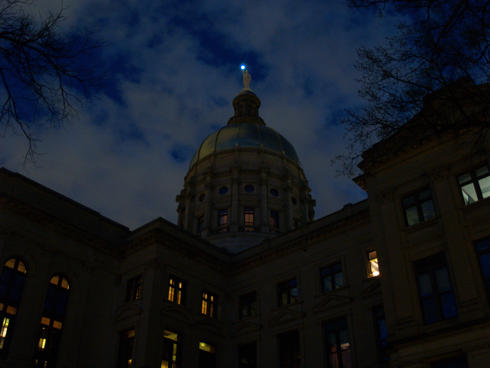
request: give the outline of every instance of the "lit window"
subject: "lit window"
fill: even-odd
[[[487,291],[487,295],[490,301],[490,237],[489,237],[479,240],[474,243],[476,251],[480,265],[480,269],[482,274],[485,286]]]
[[[244,208],[244,230],[249,232],[255,230],[255,210],[252,208]]]
[[[19,258],[11,258],[5,262],[0,277],[0,321],[1,325],[0,330],[0,357],[6,357],[11,339],[13,330],[15,323],[15,319],[20,302],[21,297],[27,273],[26,265]]]
[[[239,301],[239,315],[240,319],[242,319],[250,317],[255,317],[257,314],[257,299],[256,292],[251,292],[244,295],[240,296]]]
[[[53,275],[50,280],[40,323],[40,331],[38,337],[36,350],[34,353],[34,366],[37,368],[43,368],[57,365],[56,364],[57,355],[62,332],[63,323],[66,313],[66,308],[70,291],[69,281],[63,275]]]
[[[273,231],[278,231],[280,226],[279,219],[279,212],[276,210],[271,210],[270,213],[269,222],[270,230]]]
[[[181,364],[181,356],[180,339],[178,333],[168,330],[164,330],[163,336],[162,359],[160,368],[180,368]]]
[[[374,250],[367,252],[368,262],[368,277],[371,278],[376,277],[380,275],[379,265],[378,261],[377,252]]]
[[[184,304],[184,281],[172,275],[171,274],[169,278],[168,295],[168,301],[181,305]]]
[[[216,347],[213,345],[206,342],[201,341],[199,344],[198,367],[201,368],[215,368],[216,366]]]
[[[118,353],[117,368],[129,368],[133,366],[134,357],[135,339],[135,329],[129,329],[119,333],[119,342]]]
[[[320,269],[320,279],[323,292],[327,292],[343,287],[344,281],[341,263],[337,262],[325,267]]]
[[[126,301],[133,301],[140,300],[142,297],[143,278],[142,275],[139,275],[133,278],[132,278],[127,281],[126,296]]]
[[[217,296],[207,291],[203,291],[202,293],[201,302],[201,314],[205,315],[211,318],[216,318],[216,313],[217,313],[216,309],[217,303]]]
[[[284,333],[278,335],[279,365],[282,368],[297,368],[301,366],[301,355],[299,334],[300,333],[296,330]]]
[[[418,286],[419,295],[423,314],[424,322],[428,324],[442,320],[456,317],[457,311],[455,299],[444,255],[441,253],[415,262],[415,269]]]
[[[324,327],[325,344],[327,360],[327,368],[348,368],[352,367],[351,346],[349,333],[346,319],[344,317],[325,322]]]
[[[218,210],[218,231],[223,232],[224,232],[228,231],[228,209],[220,209],[222,210]]]
[[[473,171],[468,172],[461,175],[457,178],[464,201],[466,205],[468,205],[486,198],[490,197],[490,172],[489,167],[485,165]]]
[[[402,199],[402,204],[404,211],[406,223],[409,226],[415,225],[419,223],[427,221],[435,217],[435,212],[432,199],[432,195],[430,189],[427,188],[423,190],[411,195],[406,197]]]
[[[297,279],[290,279],[290,280],[282,282],[278,284],[278,305],[281,306],[286,305],[293,304],[297,302],[299,293],[297,285]]]
[[[251,343],[244,344],[238,346],[238,363],[239,361],[238,368],[257,368],[257,361],[256,342]]]

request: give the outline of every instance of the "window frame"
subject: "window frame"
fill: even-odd
[[[320,267],[319,271],[320,281],[320,291],[324,294],[346,287],[345,277],[343,267],[341,260],[337,260],[339,261],[331,262],[325,266]],[[337,284],[335,281],[338,274],[342,274],[342,284],[337,286]],[[326,278],[330,278],[330,289],[326,291],[324,281]],[[338,265],[340,266],[340,270],[335,271],[333,268]],[[323,271],[331,270],[328,273],[324,274]]]
[[[379,261],[379,257],[378,253],[376,249],[371,248],[366,251],[367,276],[368,279],[373,279],[377,278],[381,276],[381,273]],[[378,272],[375,276],[375,271],[373,271],[373,263],[370,261],[373,261],[376,260],[375,264],[377,265],[377,272]],[[375,252],[376,257],[371,258],[371,253]]]
[[[163,365],[163,362],[166,361],[169,368],[180,368],[182,365],[182,338],[181,333],[174,330],[164,329],[162,339],[161,350],[161,365]],[[177,339],[174,340],[165,336],[166,332],[172,333],[176,335]],[[172,360],[165,360],[165,358],[169,358]],[[175,354],[175,361],[174,358],[174,352]]]
[[[256,213],[255,208],[251,207],[244,207],[243,210],[243,228],[245,232],[253,232],[257,229],[255,227],[256,219]],[[252,221],[247,221],[247,216],[248,218],[251,214]]]
[[[186,295],[185,291],[186,287],[186,282],[174,274],[169,274],[168,281],[168,286],[167,301],[174,304],[185,306],[185,299]],[[180,284],[183,286],[179,287],[179,285]],[[172,285],[172,281],[175,283]],[[179,300],[179,295],[180,297],[180,303]]]
[[[454,284],[445,254],[440,252],[414,261],[413,266],[416,285],[422,318],[424,325],[429,325],[440,322],[449,320],[453,320],[458,317],[458,308],[456,294],[453,286]],[[442,300],[444,295],[452,294],[452,298],[456,315],[445,317],[443,308],[444,304]],[[430,301],[430,299],[435,300],[438,315],[438,319],[431,321],[429,319],[428,312],[424,307],[424,301]],[[439,291],[439,286],[436,273],[443,268],[447,275],[447,280],[449,287],[449,291]],[[432,294],[424,296],[421,284],[421,279],[422,275],[428,275],[432,292]]]
[[[218,295],[209,291],[208,289],[203,289],[201,293],[201,315],[206,316],[213,319],[218,319]]]
[[[118,345],[117,368],[128,368],[132,365],[128,364],[129,360],[134,361],[136,342],[136,327],[131,327],[124,330],[118,331]],[[127,342],[128,348],[123,351],[121,349],[123,341]],[[125,351],[127,356],[123,358],[122,356]]]
[[[294,277],[278,283],[277,284],[277,293],[278,307],[282,307],[295,304],[299,302],[299,291],[298,278]],[[283,295],[282,291],[286,291],[286,299],[287,299],[285,303],[283,303]],[[294,281],[295,285],[293,288],[290,283]],[[296,295],[293,295],[292,291],[296,289]]]
[[[249,318],[253,318],[257,317],[258,313],[257,309],[258,305],[257,300],[257,291],[250,291],[250,292],[243,294],[239,296],[238,304],[239,308],[238,311],[240,321],[241,320]],[[242,313],[243,310],[246,310],[248,312],[246,314]]]
[[[141,300],[143,297],[143,285],[144,283],[143,274],[141,273],[137,275],[128,279],[127,280],[126,285],[126,289],[125,302],[133,302]]]
[[[229,216],[230,216],[230,212],[228,208],[217,209],[217,218],[216,216],[217,222],[217,228],[218,232],[228,232],[230,219]],[[224,219],[227,221],[222,222],[222,219]]]
[[[484,165],[478,166],[473,169],[464,172],[456,176],[456,180],[459,190],[459,192],[465,206],[469,206],[475,203],[477,203],[490,198],[490,197],[483,198],[483,194],[480,185],[479,181],[487,177],[490,177],[490,165],[486,163]],[[463,192],[462,187],[472,183],[477,199],[473,202],[466,203]],[[487,174],[480,177],[476,175],[476,171],[486,167],[487,171]],[[461,183],[460,180],[461,177],[470,174],[470,179]]]
[[[416,226],[425,223],[434,219],[437,217],[437,211],[434,198],[434,193],[431,187],[427,185],[403,196],[400,201],[404,219],[405,226],[410,227]],[[417,212],[417,222],[410,224],[408,218],[407,214],[407,210],[412,208],[415,207]],[[430,201],[433,212],[433,216],[428,218],[425,216],[422,205]],[[414,204],[407,205],[403,202],[413,198]],[[429,198],[425,199],[420,198],[425,192],[429,192]]]
[[[344,363],[343,359],[345,350],[349,352],[349,357],[352,364],[353,359],[352,337],[347,316],[340,316],[335,318],[322,322],[323,342],[323,349],[325,360],[325,366],[329,368],[344,368]],[[331,345],[329,342],[329,333],[333,333],[335,336],[335,352],[331,352]],[[347,338],[347,342],[349,345],[349,349],[342,349],[342,332]],[[336,354],[338,365],[333,367],[330,362],[332,354]],[[351,368],[353,364],[348,367]]]

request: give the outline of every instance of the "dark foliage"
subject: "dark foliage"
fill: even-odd
[[[97,79],[84,61],[84,56],[98,46],[88,34],[62,34],[59,29],[63,18],[63,9],[42,19],[37,19],[28,13],[28,8],[31,2],[26,0],[0,0],[0,125],[3,136],[9,132],[21,132],[28,142],[27,158],[33,158],[35,154],[35,145],[36,139],[32,130],[42,122],[55,126],[65,121],[74,110],[74,107],[78,101],[78,96],[83,95],[85,88]]]
[[[441,132],[474,126],[484,135],[489,133],[488,110],[484,114],[480,108],[475,111],[475,104],[488,108],[490,97],[489,88],[475,88],[475,84],[480,85],[490,82],[490,0],[348,0],[353,8],[374,8],[380,16],[398,15],[405,20],[399,24],[397,33],[386,40],[385,45],[370,49],[362,48],[358,50],[358,61],[356,66],[361,73],[359,95],[367,102],[363,108],[348,111],[344,122],[350,144],[348,153],[340,158],[344,174],[353,174],[363,151],[377,141],[391,136],[405,123],[437,96],[439,103],[431,103],[432,114],[422,114],[426,119],[418,118],[418,124],[426,124],[431,131]],[[456,121],[451,116],[458,116],[460,120]]]

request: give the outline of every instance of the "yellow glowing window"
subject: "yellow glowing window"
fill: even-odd
[[[173,302],[180,305],[183,304],[184,282],[174,276],[170,276],[169,280],[168,301]]]
[[[41,319],[41,324],[47,326],[51,325],[50,324],[50,318],[44,317],[44,315]]]
[[[12,258],[12,259],[7,260],[4,265],[9,268],[14,269],[15,267],[15,265],[16,259]]]
[[[164,330],[163,337],[170,340],[177,342],[178,340],[178,333],[172,331],[166,330]]]
[[[199,345],[199,349],[203,351],[205,351],[209,353],[213,353],[213,355],[216,351],[215,347],[212,345],[205,342],[200,342]]]
[[[56,321],[53,321],[53,328],[60,330],[62,329],[62,322],[58,321],[54,320]]]
[[[201,314],[206,315],[212,318],[215,318],[216,310],[216,302],[217,298],[216,295],[210,293],[206,291],[202,291],[201,306]]]
[[[5,317],[4,319],[3,317],[2,325],[0,331],[0,337],[2,338],[6,338],[10,321],[11,320],[7,317]]]
[[[0,312],[3,311],[4,307],[4,304],[2,303],[0,303]]]
[[[61,287],[67,290],[69,290],[69,284],[66,278],[62,278],[61,285]]]
[[[17,309],[14,307],[9,305],[8,307],[7,305],[6,313],[10,315],[16,315]]]
[[[376,277],[380,275],[379,265],[378,261],[377,252],[375,251],[369,251],[368,254],[368,262],[369,262],[368,266],[369,268],[368,277]]]
[[[60,276],[56,275],[54,276],[50,279],[50,283],[57,286],[59,281],[59,277]]]
[[[38,344],[39,351],[40,350],[44,350],[46,347],[47,339],[45,338],[40,338]]]

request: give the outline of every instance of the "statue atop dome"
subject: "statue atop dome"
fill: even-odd
[[[244,90],[251,90],[250,87],[251,79],[252,79],[250,74],[247,69],[244,69],[243,74],[242,80],[243,79]]]

